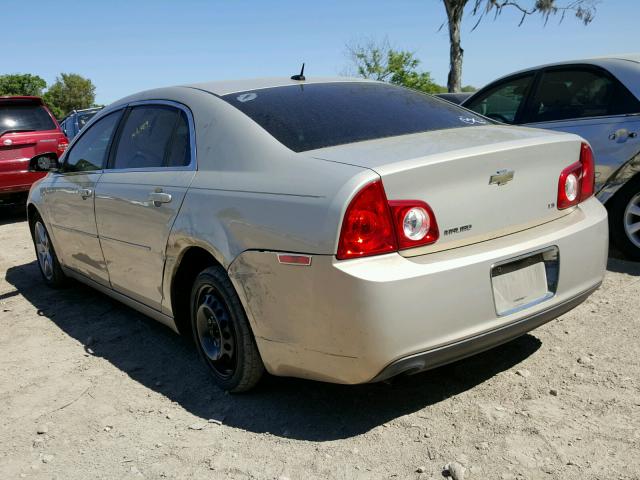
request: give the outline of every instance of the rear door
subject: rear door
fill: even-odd
[[[117,143],[113,149],[108,168],[101,177],[96,188],[96,221],[102,247],[109,271],[112,288],[155,309],[161,310],[162,294],[162,281],[167,239],[188,187],[195,173],[195,148],[193,123],[190,111],[184,106],[170,102],[142,102],[130,106],[119,132]]]
[[[596,163],[596,185],[602,185],[617,168],[640,151],[640,102],[616,79],[608,72],[598,67],[582,65],[550,68],[543,71],[532,95],[522,122],[529,126],[578,134],[589,141],[594,151]]]
[[[60,172],[53,174],[47,187],[43,190],[44,202],[56,248],[62,262],[66,266],[104,285],[109,286],[109,277],[98,238],[94,212],[94,196],[96,185],[102,173],[113,137],[123,111],[117,111],[106,116],[94,123],[72,146],[63,158],[63,164]]]

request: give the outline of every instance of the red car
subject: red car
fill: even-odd
[[[55,118],[44,104],[41,98],[29,96],[0,96],[0,205],[20,202],[24,201],[32,184],[37,180],[46,175],[47,171],[36,171],[37,167],[34,162],[37,157],[47,157],[57,160],[68,146],[68,141]]]

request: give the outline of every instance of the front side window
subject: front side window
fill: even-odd
[[[105,164],[109,146],[112,137],[121,115],[122,111],[117,111],[105,116],[92,125],[72,147],[68,152],[63,167],[64,172],[93,171],[102,169]]]
[[[299,152],[362,141],[436,130],[474,126],[490,123],[484,119],[449,102],[416,91],[387,84],[360,82],[337,82],[333,83],[305,84],[267,88],[258,90],[228,94],[221,97],[256,122],[277,140],[295,152]]]
[[[31,103],[20,104],[16,100],[16,103],[0,104],[0,135],[11,132],[43,131],[56,129],[56,125],[48,113],[43,106]]]
[[[533,81],[534,75],[530,74],[506,81],[495,86],[479,96],[471,102],[464,106],[487,117],[502,122],[512,124],[516,122],[518,113],[524,105],[525,100]]]
[[[577,69],[552,70],[543,73],[532,102],[530,122],[542,122],[623,114],[640,112],[639,102],[628,90],[615,79],[602,70],[584,69]]]
[[[184,166],[190,163],[190,153],[189,130],[186,115],[179,109],[163,105],[146,105],[133,108],[127,117],[121,132],[112,167],[116,169],[152,168]]]

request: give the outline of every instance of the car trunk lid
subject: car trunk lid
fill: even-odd
[[[581,141],[577,136],[566,134],[555,134],[539,130],[497,126],[477,126],[472,128],[438,131],[394,137],[333,147],[309,152],[316,158],[370,168],[381,176],[388,200],[421,200],[427,202],[435,213],[440,232],[440,239],[434,244],[403,251],[402,255],[411,256],[447,249],[487,240],[533,227],[553,220],[567,214],[570,210],[559,211],[556,206],[559,175],[562,170],[579,159]]]

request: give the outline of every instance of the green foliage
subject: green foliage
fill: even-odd
[[[470,93],[475,92],[478,90],[477,88],[471,85],[466,85],[461,88],[461,92],[466,92]]]
[[[44,101],[57,118],[62,118],[75,109],[83,109],[91,107],[95,102],[95,87],[90,80],[74,73],[61,73],[54,83],[44,95]]]
[[[392,49],[387,40],[380,42],[370,41],[364,44],[347,45],[347,52],[352,64],[355,68],[356,74],[364,78],[387,82],[429,93],[437,93],[446,91],[447,89],[435,83],[428,71],[417,71],[420,63],[413,52]]]
[[[29,74],[9,74],[5,75],[0,75],[0,95],[15,95],[38,96],[42,96],[42,92],[46,88],[46,84],[45,80],[38,76]]]

